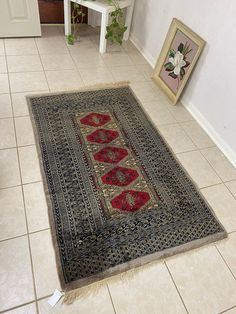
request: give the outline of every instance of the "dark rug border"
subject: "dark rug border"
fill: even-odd
[[[49,224],[50,222],[52,240],[56,257],[56,261],[57,269],[62,289],[68,291],[84,287],[123,273],[135,268],[140,267],[152,262],[159,260],[200,247],[223,239],[227,237],[227,232],[221,223],[210,205],[202,194],[200,190],[176,157],[172,149],[160,133],[156,126],[154,124],[141,102],[136,96],[133,91],[129,86],[128,83],[121,82],[120,84],[105,84],[95,88],[91,87],[70,91],[63,91],[52,93],[31,94],[26,96],[29,113],[33,128],[35,140],[39,161],[42,178],[48,208]],[[77,280],[68,284],[65,283],[63,272],[61,265],[61,261],[57,239],[52,204],[49,193],[46,177],[44,170],[38,133],[31,107],[31,99],[35,98],[68,94],[77,94],[85,92],[97,90],[116,89],[125,88],[129,88],[129,89],[138,104],[142,109],[146,117],[159,134],[172,154],[178,164],[193,184],[208,206],[213,216],[221,227],[223,231],[203,238],[192,241],[182,245],[144,256],[123,264],[118,265],[105,271],[87,278]]]

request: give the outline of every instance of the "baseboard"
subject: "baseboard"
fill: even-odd
[[[152,67],[154,68],[156,63],[156,59],[154,59],[152,55],[140,44],[139,40],[135,37],[133,33],[131,31],[130,36],[130,40],[141,53],[143,56]]]
[[[234,152],[231,148],[222,138],[216,131],[208,121],[194,105],[187,97],[183,97],[182,99],[182,103],[184,106],[190,113],[199,124],[213,141],[219,148],[234,166],[235,168],[236,166],[236,152]],[[156,63],[156,61],[150,53],[144,48],[136,37],[131,32],[130,36],[130,40],[140,52],[150,65],[154,68]]]
[[[230,146],[226,143],[209,122],[187,97],[183,97],[181,102],[203,129],[218,147],[235,167],[236,167],[236,152],[233,151]]]

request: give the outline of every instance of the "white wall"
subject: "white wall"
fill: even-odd
[[[236,165],[236,0],[164,0],[136,0],[132,29],[131,34],[131,38],[151,64],[154,66],[163,44],[168,29],[173,17],[178,18],[206,40],[207,45],[183,95],[182,102],[192,113],[198,121],[232,162]]]

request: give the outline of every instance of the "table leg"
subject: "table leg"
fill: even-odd
[[[65,35],[67,35],[71,34],[71,1],[69,0],[64,0],[64,21]]]
[[[127,29],[125,33],[124,34],[124,38],[122,39],[126,40],[130,39],[129,38],[130,31],[132,18],[134,6],[134,0],[129,7],[127,7],[125,24],[127,27]]]
[[[106,52],[106,49],[107,41],[105,37],[106,37],[106,27],[108,26],[109,22],[109,13],[105,12],[107,13],[102,13],[101,27],[100,38],[100,46],[99,50],[102,54]]]

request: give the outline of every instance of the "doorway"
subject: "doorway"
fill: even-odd
[[[43,24],[63,24],[64,22],[64,7],[63,0],[38,0],[40,17],[40,23]],[[88,23],[87,22],[88,11],[87,8],[83,7],[83,12],[86,14],[84,18],[84,23]]]

